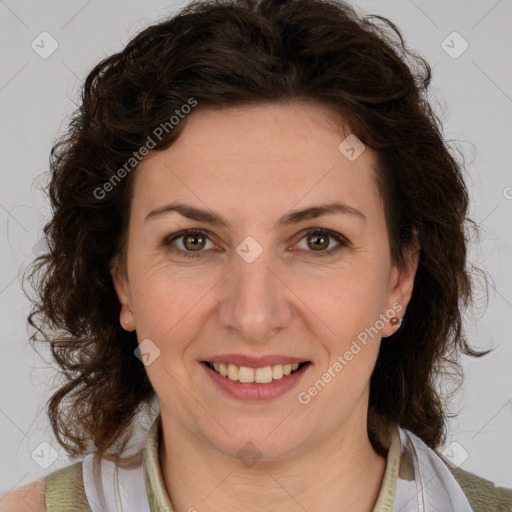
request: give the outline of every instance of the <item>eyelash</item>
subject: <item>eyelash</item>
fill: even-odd
[[[348,245],[346,239],[342,236],[336,233],[326,229],[316,228],[307,231],[299,241],[299,242],[307,236],[313,233],[329,237],[337,241],[340,245],[329,250],[317,251],[305,251],[312,253],[313,257],[319,257],[334,256],[335,252]],[[172,247],[173,252],[177,252],[184,257],[191,258],[195,258],[202,257],[201,253],[205,251],[184,251],[171,246],[175,240],[182,238],[188,235],[202,235],[209,239],[209,238],[206,232],[201,230],[184,230],[166,238],[163,242],[164,247]]]

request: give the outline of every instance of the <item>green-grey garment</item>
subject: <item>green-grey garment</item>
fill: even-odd
[[[91,488],[85,489],[84,478],[91,487],[92,478],[85,479],[84,460],[49,474],[46,478],[46,500],[47,512],[130,512],[134,511],[127,497],[123,503],[118,489],[119,500],[115,499],[116,503],[106,502],[107,510],[93,501],[92,505],[87,496],[96,496]],[[139,506],[135,512],[173,512],[163,479],[159,462],[159,444],[161,437],[161,419],[159,415],[149,430],[143,453],[139,475],[144,480],[146,495],[137,494],[137,498],[143,501],[143,511]],[[512,512],[512,490],[495,487],[493,483],[463,470],[453,468],[443,460],[465,495],[474,512]],[[400,477],[406,475],[410,469],[404,461],[404,455],[401,451],[400,437],[397,428],[388,451],[386,469],[377,502],[372,512],[393,512],[393,506],[397,500],[396,491]],[[122,491],[126,493],[133,490],[133,486],[125,485]],[[429,510],[441,510],[433,504]],[[452,510],[456,512],[458,509],[444,507],[442,510]]]

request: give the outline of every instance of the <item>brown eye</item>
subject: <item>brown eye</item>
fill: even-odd
[[[307,235],[308,245],[313,249],[325,250],[329,245],[329,236],[320,232],[312,232]]]
[[[184,247],[188,250],[195,251],[203,249],[205,244],[205,236],[201,234],[188,234],[183,236],[183,243]]]
[[[185,257],[201,257],[206,244],[209,238],[206,234],[200,231],[182,231],[165,239],[163,245],[170,248],[173,252]],[[178,241],[182,241],[179,244]]]
[[[306,248],[302,247],[314,257],[332,256],[342,248],[350,245],[347,239],[341,235],[331,231],[322,229],[313,229],[306,233],[304,237],[300,240],[306,240]],[[338,242],[337,246],[335,245],[329,249],[328,248],[332,240]]]

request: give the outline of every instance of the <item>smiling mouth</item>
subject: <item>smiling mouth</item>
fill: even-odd
[[[265,384],[282,379],[298,371],[305,366],[311,364],[309,361],[292,364],[281,364],[271,365],[259,368],[251,368],[242,366],[238,366],[234,364],[217,363],[213,363],[206,361],[201,362],[218,374],[230,380],[245,383],[252,383]]]

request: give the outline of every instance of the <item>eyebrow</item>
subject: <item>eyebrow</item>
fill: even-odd
[[[365,215],[357,209],[340,202],[335,202],[314,206],[301,210],[296,210],[291,212],[280,218],[276,225],[281,226],[285,226],[295,224],[305,220],[313,219],[325,215],[334,214],[339,213],[353,215],[366,221]],[[191,205],[180,203],[171,203],[152,211],[146,216],[145,223],[149,220],[157,218],[169,213],[175,211],[187,218],[219,227],[223,227],[227,228],[228,224],[223,217],[215,213],[195,207]]]

